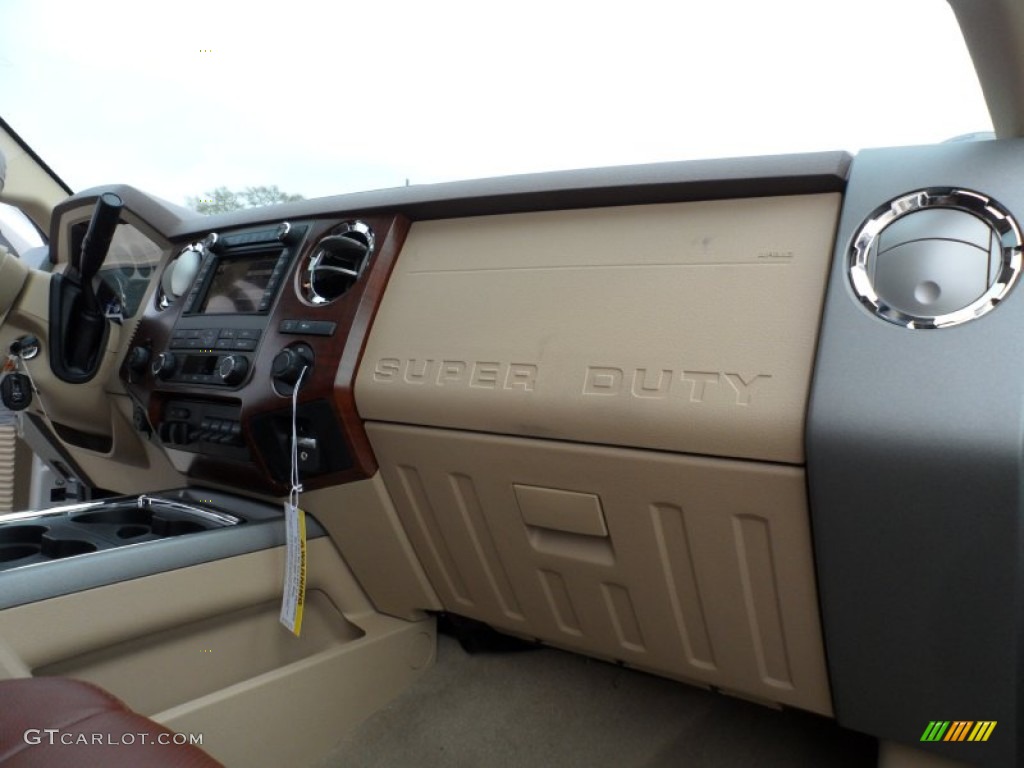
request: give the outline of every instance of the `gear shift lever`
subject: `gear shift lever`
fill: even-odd
[[[76,330],[72,331],[68,348],[71,367],[81,370],[89,370],[98,358],[103,337],[106,320],[92,286],[92,280],[102,265],[106,257],[123,208],[123,202],[115,193],[103,193],[97,201],[75,266],[80,282],[80,310]]]
[[[83,288],[89,284],[102,265],[106,257],[123,208],[123,202],[119,196],[109,192],[101,195],[97,201],[75,266],[81,277]]]

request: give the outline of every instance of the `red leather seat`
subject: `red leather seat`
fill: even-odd
[[[139,768],[210,768],[223,766],[196,746],[176,743],[184,738],[145,717],[132,712],[118,698],[91,684],[73,679],[41,677],[0,680],[0,768],[82,768],[120,766]]]

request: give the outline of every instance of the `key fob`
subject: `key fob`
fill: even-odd
[[[30,378],[22,373],[12,372],[0,379],[0,400],[10,411],[19,411],[28,407],[32,398],[32,390]]]

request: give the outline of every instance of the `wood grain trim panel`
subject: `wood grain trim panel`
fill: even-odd
[[[377,249],[358,283],[339,299],[328,305],[312,306],[299,298],[296,287],[302,267],[320,239],[341,223],[355,218],[293,223],[311,226],[300,252],[295,258],[267,320],[249,380],[237,389],[156,381],[150,373],[133,374],[124,362],[120,375],[133,399],[144,409],[152,425],[163,422],[168,402],[182,399],[236,407],[241,411],[242,435],[251,457],[250,461],[202,453],[193,454],[187,472],[189,477],[257,492],[284,495],[288,487],[271,470],[253,438],[252,420],[264,415],[290,411],[290,399],[274,392],[270,374],[273,358],[286,346],[300,341],[312,347],[316,360],[299,394],[298,403],[328,402],[352,462],[348,469],[301,478],[305,489],[310,490],[371,477],[378,467],[354,402],[355,375],[386,284],[409,229],[409,221],[400,215],[359,217],[374,230]],[[147,346],[155,354],[168,348],[171,331],[181,315],[181,302],[162,312],[150,303],[130,345]],[[336,333],[328,337],[280,333],[279,324],[284,319],[311,319],[337,323]],[[217,320],[211,316],[211,328]]]

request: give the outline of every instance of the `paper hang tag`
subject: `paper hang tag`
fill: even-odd
[[[305,512],[289,501],[285,506],[286,556],[283,595],[280,617],[281,623],[296,636],[300,636],[305,599],[307,561]]]

